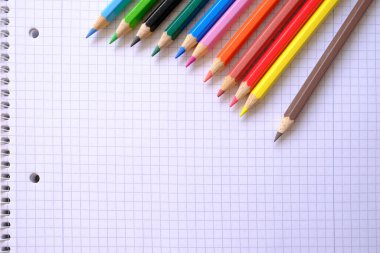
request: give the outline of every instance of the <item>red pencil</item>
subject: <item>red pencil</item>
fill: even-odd
[[[272,44],[267,51],[266,51],[244,79],[230,104],[231,107],[250,92],[261,79],[267,71],[272,65],[305,24],[323,1],[324,0],[308,0],[298,13],[294,17],[284,29]]]
[[[304,0],[287,0],[280,10],[273,18],[266,27],[251,45],[241,58],[234,66],[229,73],[225,78],[222,84],[218,93],[218,97],[222,95],[226,91],[242,80],[253,65],[258,59],[265,49],[269,46],[271,42],[285,25],[289,22],[291,18],[296,12],[299,8],[304,2]]]

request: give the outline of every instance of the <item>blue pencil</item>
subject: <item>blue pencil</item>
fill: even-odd
[[[190,31],[181,46],[175,57],[176,58],[180,57],[183,53],[196,46],[196,45],[214,25],[219,19],[228,9],[236,0],[218,0],[206,13],[196,24]]]
[[[123,10],[132,0],[113,0],[102,12],[101,14],[91,28],[86,37],[87,38],[94,34],[95,33],[99,30],[104,28],[108,26]]]

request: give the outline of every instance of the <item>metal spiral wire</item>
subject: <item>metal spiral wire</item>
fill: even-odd
[[[9,123],[10,116],[8,110],[11,105],[8,99],[10,93],[9,88],[10,81],[7,74],[11,70],[7,64],[10,58],[8,51],[10,45],[7,39],[10,34],[7,28],[10,22],[6,14],[11,10],[6,4],[7,0],[3,0],[0,4],[0,69],[1,103],[0,107],[1,113],[1,122],[0,126],[1,136],[1,188],[1,211],[0,215],[1,219],[0,226],[1,231],[0,234],[0,252],[9,252],[11,249],[8,243],[11,237],[8,230],[11,225],[8,218],[11,213],[8,206],[11,201],[8,195],[10,188],[7,181],[10,179],[10,175],[9,170],[11,166],[8,158],[11,153],[9,147],[10,139],[8,135],[11,130]]]

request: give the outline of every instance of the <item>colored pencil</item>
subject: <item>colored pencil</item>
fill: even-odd
[[[113,0],[101,13],[101,14],[92,26],[86,37],[87,38],[89,37],[101,29],[102,29],[108,26],[123,10],[131,1],[132,0]]]
[[[167,46],[175,40],[179,35],[195,17],[201,10],[210,0],[191,0],[181,12],[165,30],[157,44],[157,45],[153,51],[152,56],[156,55],[163,48]]]
[[[243,79],[245,75],[249,70],[257,59],[268,46],[273,39],[285,25],[295,13],[299,7],[303,4],[304,0],[287,0],[287,1],[280,10],[256,39],[250,46],[243,56],[234,66],[229,73],[225,78],[222,84],[218,93],[218,97],[222,95],[226,91],[234,86]]]
[[[182,0],[163,0],[151,13],[144,21],[137,33],[136,36],[132,42],[131,46],[133,46],[141,40],[146,38],[150,36],[159,26],[168,16],[178,5]]]
[[[230,105],[230,107],[237,103],[240,99],[248,94],[255,86],[260,80],[275,61],[289,44],[299,31],[309,19],[312,15],[317,9],[324,0],[308,0],[305,4],[301,9],[294,17],[291,21],[284,29],[271,45],[261,57],[244,79],[234,97]]]
[[[110,44],[126,34],[137,26],[137,25],[149,11],[157,2],[159,0],[140,0],[129,13],[126,14],[126,15],[119,25],[116,31],[109,42]]]
[[[373,0],[359,0],[344,22],[313,70],[288,108],[285,113],[279,127],[274,141],[277,141],[293,124],[299,115],[314,91],[329,68],[354,30],[357,25],[366,12]]]
[[[260,4],[234,35],[218,54],[213,62],[211,67],[203,81],[206,82],[214,75],[221,70],[228,64],[254,32],[271,12],[280,0],[263,0]]]
[[[205,55],[219,40],[231,26],[231,25],[235,23],[236,19],[249,7],[253,0],[236,0],[219,20],[215,24],[200,41],[196,47],[192,55],[186,65],[186,68],[198,59]]]
[[[325,0],[304,26],[299,32],[293,40],[279,57],[260,81],[252,91],[245,104],[241,112],[240,116],[242,116],[256,103],[261,99],[272,86],[277,79],[286,68],[292,61],[297,54],[307,42],[308,40],[322,23],[328,15],[334,8],[340,0]]]
[[[181,46],[175,57],[176,58],[180,57],[184,53],[194,47],[204,36],[214,25],[219,19],[236,0],[217,0],[216,2],[196,24],[190,31]]]

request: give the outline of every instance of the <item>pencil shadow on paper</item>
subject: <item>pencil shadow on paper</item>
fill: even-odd
[[[107,41],[108,37],[107,33],[107,29],[101,29],[91,36],[91,37],[85,39],[89,40],[92,45],[99,45],[99,43],[105,43]]]
[[[130,46],[130,44],[133,39],[135,35],[131,32],[129,32],[129,33],[120,38],[112,44],[111,43],[111,47],[113,45],[118,49],[125,48],[129,48]]]

